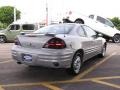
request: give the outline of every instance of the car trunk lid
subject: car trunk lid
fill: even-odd
[[[47,35],[41,34],[28,34],[26,35],[20,35],[18,38],[20,43],[22,47],[33,48],[34,48],[38,49],[39,47],[39,49],[43,47],[46,42],[55,36],[54,34],[45,34]]]

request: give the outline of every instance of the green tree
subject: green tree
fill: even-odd
[[[3,25],[4,24],[8,25],[14,21],[14,7],[10,6],[2,6],[4,7],[0,7],[0,21]],[[16,19],[20,19],[20,11],[18,10],[16,10]]]
[[[115,18],[110,19],[117,29],[120,30],[120,19],[117,17],[113,17]]]
[[[4,24],[0,22],[0,30],[4,29],[8,26],[4,23]]]

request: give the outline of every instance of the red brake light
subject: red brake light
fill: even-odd
[[[46,44],[44,44],[43,48],[47,48],[56,49],[62,49],[66,47],[66,45],[64,41],[62,39],[58,38],[54,38],[50,39]]]
[[[17,39],[19,38],[15,38],[15,42],[14,40],[15,45],[20,45],[21,47],[21,44],[19,40]]]

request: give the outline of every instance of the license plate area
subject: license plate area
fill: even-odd
[[[32,60],[32,55],[28,54],[22,54],[22,60],[24,61],[31,62]]]

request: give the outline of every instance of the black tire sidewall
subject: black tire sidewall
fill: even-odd
[[[114,35],[112,39],[113,43],[119,43],[120,43],[120,35],[119,34],[115,34],[117,35]],[[119,42],[116,41],[115,38],[115,37],[119,37]]]
[[[4,41],[2,42],[0,42],[1,43],[5,43],[7,41],[5,36],[3,35],[0,36],[1,38],[2,36]]]
[[[76,75],[79,74],[80,70],[81,70],[82,62],[82,57],[80,53],[78,51],[74,56],[72,60],[71,69],[72,74]],[[78,56],[79,56],[81,61],[80,60],[81,64],[80,62],[81,66],[80,64],[80,69],[78,73],[77,74],[74,70],[74,63],[77,57]]]

